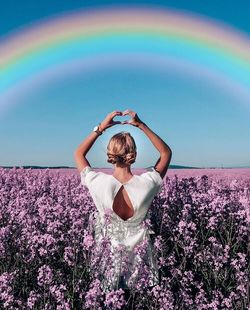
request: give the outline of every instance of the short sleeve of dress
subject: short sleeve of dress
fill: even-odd
[[[96,178],[97,180],[98,172],[94,171],[95,170],[92,167],[88,166],[85,167],[84,167],[80,173],[81,183],[84,186],[88,186],[86,187],[90,188],[91,184],[95,183]]]
[[[142,173],[141,176],[146,178],[152,182],[155,186],[155,195],[157,195],[161,190],[163,182],[163,179],[158,171],[152,166],[148,168],[146,168],[147,172]]]

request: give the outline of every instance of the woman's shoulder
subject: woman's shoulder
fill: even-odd
[[[140,174],[140,177],[147,180],[155,183],[156,184],[161,185],[163,183],[163,179],[160,174],[154,167],[155,166],[151,166],[144,169],[146,169],[146,172],[142,172],[144,173]]]
[[[90,166],[86,166],[81,170],[80,174],[81,180],[81,184],[88,187],[92,185],[96,187],[104,185],[112,184],[114,180],[111,176],[111,175],[102,171],[98,171],[98,168],[94,168]],[[128,186],[129,185],[133,186],[138,183],[138,185],[148,187],[154,187],[154,186],[158,187],[162,186],[163,180],[159,172],[152,166],[145,168],[146,171],[140,174],[135,174],[133,180],[133,182],[128,182]]]
[[[162,190],[163,180],[159,172],[152,166],[149,167],[145,169],[147,171],[140,174],[140,179],[142,180],[142,184],[144,184],[145,188],[147,188],[154,197],[156,195]]]
[[[82,185],[88,186],[91,184],[89,183],[94,183],[96,185],[101,182],[104,181],[106,181],[106,174],[101,171],[96,171],[96,168],[94,168],[90,166],[86,166],[81,170],[80,174],[81,182]]]

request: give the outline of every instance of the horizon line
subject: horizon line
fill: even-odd
[[[238,166],[227,166],[221,165],[223,166],[201,166],[203,167],[194,166],[178,165],[172,164],[174,165],[169,165],[168,169],[229,169],[238,168],[238,169],[242,168],[242,169],[246,168],[250,168],[250,165]],[[48,168],[55,169],[77,169],[77,167],[73,166],[67,166],[61,165],[55,166],[53,165],[49,166],[43,165],[45,166],[39,165],[14,165],[10,166],[0,166],[0,168],[25,168],[44,169]],[[95,169],[112,169],[112,167],[92,167]],[[132,169],[146,169],[149,167],[153,166],[155,165],[151,165],[147,167],[142,167],[136,168],[132,167]]]

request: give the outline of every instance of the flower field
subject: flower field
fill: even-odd
[[[147,266],[141,266],[137,285],[133,291],[125,291],[118,289],[105,294],[101,289],[98,271],[100,263],[107,257],[107,264],[113,260],[108,255],[108,240],[104,240],[103,250],[99,253],[95,252],[92,224],[92,215],[95,209],[92,199],[86,188],[80,184],[80,176],[76,169],[34,169],[0,168],[0,309],[55,309],[59,310],[70,309],[190,309],[247,309],[249,304],[248,290],[249,258],[248,238],[249,234],[250,184],[250,169],[198,169],[168,170],[161,192],[155,197],[145,223],[156,233],[151,235],[153,244],[160,268],[160,285],[152,287],[147,286]],[[144,244],[135,249],[143,254]]]

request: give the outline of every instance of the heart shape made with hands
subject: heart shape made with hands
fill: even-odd
[[[113,118],[115,118],[115,121],[120,121],[122,125],[123,124],[127,124],[125,123],[128,122],[128,121],[133,119],[132,118],[129,114],[128,112],[124,111],[123,111],[121,115],[117,115]],[[125,117],[128,116],[127,120]],[[125,121],[124,119],[125,118]]]

